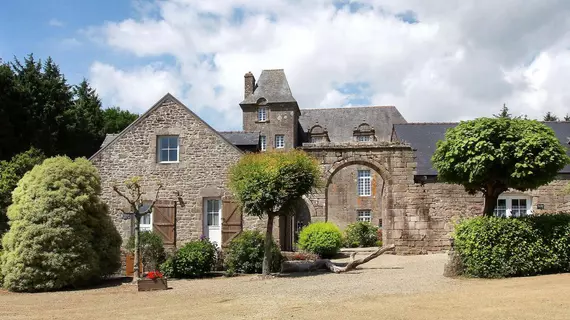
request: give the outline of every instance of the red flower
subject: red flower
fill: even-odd
[[[146,276],[147,278],[153,280],[159,278],[163,278],[163,274],[161,272],[157,271],[150,271],[152,272],[148,272]]]

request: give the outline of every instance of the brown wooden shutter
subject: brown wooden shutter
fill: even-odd
[[[161,236],[163,240],[165,247],[176,247],[176,202],[168,200],[157,200],[153,209],[153,231]]]
[[[224,199],[222,203],[222,247],[226,247],[232,239],[241,233],[243,225],[242,224],[242,214],[241,210],[236,202],[231,199]]]

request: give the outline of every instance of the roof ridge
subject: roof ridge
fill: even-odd
[[[396,108],[395,106],[389,105],[382,106],[376,105],[370,106],[352,106],[342,107],[322,108],[301,108],[301,111],[306,110],[326,110],[345,109],[349,109],[368,108]]]

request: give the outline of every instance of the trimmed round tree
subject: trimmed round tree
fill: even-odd
[[[107,207],[99,197],[101,190],[99,176],[95,167],[85,158],[79,158],[74,161],[66,157],[54,157],[46,160],[23,176],[13,194],[13,203],[7,211],[11,229],[3,237],[4,252],[1,257],[1,266],[4,277],[4,287],[14,291],[42,291],[55,290],[66,287],[75,287],[90,284],[116,271],[120,266],[120,251],[121,239],[110,218]]]
[[[436,150],[431,160],[438,173],[438,180],[445,182],[463,185],[466,191],[471,194],[482,192],[485,198],[483,214],[492,217],[499,195],[509,189],[516,189],[522,191],[535,189],[554,180],[557,174],[569,161],[566,151],[557,138],[551,128],[535,120],[502,118],[480,118],[470,121],[464,121],[447,131],[444,140],[438,141]]]
[[[239,162],[230,169],[230,181],[229,185],[241,206],[245,214],[260,217],[267,217],[267,225],[264,246],[264,256],[262,268],[262,273],[267,276],[270,272],[273,238],[272,234],[274,217],[292,214],[295,205],[301,197],[320,185],[320,178],[321,172],[317,161],[303,151],[293,150],[285,152],[276,151],[268,152],[247,154],[242,157]]]

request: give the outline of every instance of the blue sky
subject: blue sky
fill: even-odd
[[[136,15],[136,11],[129,0],[100,0],[96,1],[82,0],[18,0],[3,2],[0,12],[0,30],[5,30],[0,37],[0,56],[4,60],[12,61],[14,55],[20,59],[31,52],[38,58],[45,58],[50,56],[58,63],[70,82],[75,83],[88,76],[89,67],[91,62],[97,59],[118,59],[117,54],[105,48],[90,44],[86,45],[82,30],[93,25],[98,25],[105,21],[120,20],[130,16]]]
[[[0,17],[0,57],[9,61],[33,52],[37,58],[53,57],[71,83],[78,83],[85,76],[98,92],[105,106],[116,105],[141,114],[169,91],[217,129],[234,130],[241,128],[241,111],[238,104],[243,97],[243,75],[250,70],[258,77],[262,69],[284,68],[295,98],[301,108],[348,107],[358,105],[395,105],[408,121],[454,121],[495,114],[505,102],[513,114],[526,114],[537,119],[550,110],[561,117],[568,112],[570,93],[564,85],[570,81],[570,33],[570,1],[508,1],[496,2],[473,0],[454,1],[442,0],[247,0],[16,0],[3,2]]]

